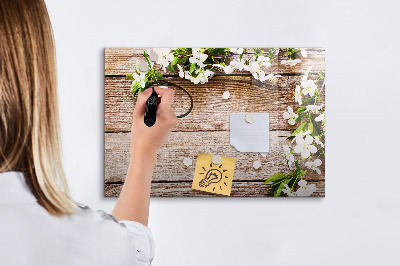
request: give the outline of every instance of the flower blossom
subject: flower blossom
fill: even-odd
[[[213,72],[209,70],[205,70],[197,69],[194,73],[198,75],[196,77],[192,76],[189,71],[185,71],[184,73],[185,75],[185,79],[187,79],[194,83],[195,84],[203,84],[209,81],[207,80],[214,75],[214,72]]]
[[[198,48],[192,48],[192,56],[189,58],[189,62],[193,64],[196,64],[202,68],[205,66],[204,62],[208,57],[208,55],[206,54],[204,54],[204,49]]]
[[[171,52],[171,49],[169,48],[157,48],[159,49],[155,49],[155,51],[158,55],[159,56],[157,62],[155,63],[162,65],[163,69],[163,71],[166,71],[166,66],[167,68],[170,63],[170,62],[174,60],[174,56]]]
[[[324,148],[324,144],[320,139],[319,137],[315,136],[314,135],[314,139],[315,143],[319,145],[323,148]]]
[[[244,52],[244,48],[229,48],[230,52],[238,54],[242,54]]]
[[[288,106],[288,111],[283,113],[283,117],[284,119],[288,119],[288,123],[291,125],[293,125],[297,122],[295,120],[297,119],[298,115],[294,113],[292,107]]]
[[[315,193],[316,189],[315,184],[307,185],[307,182],[304,180],[300,180],[298,183],[298,184],[300,187],[296,192],[296,196],[310,196],[314,191]]]
[[[315,113],[319,111],[323,106],[324,105],[319,106],[315,105],[307,105],[306,107],[306,111],[309,112]]]
[[[315,118],[315,121],[319,122],[322,121],[322,123],[325,123],[325,114],[323,111],[319,116]]]
[[[298,84],[295,89],[295,100],[300,106],[302,103],[301,88]]]
[[[289,168],[291,167],[294,162],[294,157],[290,150],[290,147],[288,145],[284,145],[283,148],[285,157],[288,162]]]
[[[305,49],[301,48],[300,50],[302,57],[306,58],[308,55],[307,51]]]
[[[178,64],[177,66],[179,70],[179,74],[180,78],[184,78],[185,74],[181,65]]]
[[[284,65],[294,66],[301,62],[301,60],[299,59],[289,59],[287,60],[281,60],[281,62],[280,63]]]
[[[231,74],[234,70],[232,66],[230,66],[232,65],[224,66],[220,64],[215,64],[212,66],[214,66],[221,69],[227,74]]]
[[[315,184],[307,185],[307,183],[305,180],[301,180],[297,183],[300,187],[296,192],[292,191],[287,184],[284,184],[285,187],[286,188],[281,191],[283,192],[289,196],[310,196],[314,191],[315,193],[316,189]]]
[[[264,69],[271,66],[271,63],[269,58],[264,56],[259,56],[257,59],[250,63],[249,64],[246,70],[250,71],[255,79],[259,80],[262,82],[264,82],[267,78]]]
[[[317,152],[317,148],[313,145],[312,144],[314,140],[312,136],[307,134],[303,140],[303,137],[299,137],[299,139],[296,135],[296,144],[297,144],[294,148],[294,152],[296,153],[300,153],[302,157],[303,158],[307,158],[313,153]]]
[[[133,83],[134,84],[139,83],[141,88],[144,88],[145,86],[145,78],[146,74],[147,73],[143,72],[139,75],[137,73],[133,73],[132,75],[134,80]]]
[[[319,174],[321,174],[321,172],[319,168],[318,168],[322,163],[323,162],[319,159],[317,159],[315,160],[313,161],[315,162],[307,161],[305,164],[306,167],[317,172]]]
[[[302,93],[305,95],[307,95],[307,93],[310,97],[314,96],[316,89],[317,91],[317,87],[314,82],[315,81],[309,80],[302,80],[301,83],[301,87],[302,85],[303,89]]]

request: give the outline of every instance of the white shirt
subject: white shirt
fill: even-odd
[[[115,217],[100,210],[95,211],[84,205],[79,205],[78,211],[69,220],[68,217],[59,218],[51,215],[39,204],[27,185],[22,173],[17,172],[0,173],[0,265],[106,265],[150,265],[154,255],[154,242],[150,229],[137,222],[124,220],[120,221]]]

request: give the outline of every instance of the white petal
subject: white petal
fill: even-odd
[[[301,151],[301,155],[303,158],[307,158],[311,155],[309,150],[308,149],[304,149]]]
[[[308,148],[308,150],[312,153],[313,153],[317,152],[317,148],[313,145],[309,145]]]
[[[315,167],[317,167],[321,165],[322,163],[323,162],[319,159],[316,159],[313,164],[314,164]]]
[[[283,115],[284,120],[285,119],[289,119],[290,118],[290,114],[288,112],[284,112]]]
[[[307,184],[308,183],[304,180],[300,180],[298,183],[299,186],[302,187],[306,186]]]

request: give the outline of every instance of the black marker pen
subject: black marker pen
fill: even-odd
[[[154,88],[152,88],[153,92],[152,93],[147,100],[145,110],[144,119],[144,123],[149,127],[153,126],[156,122],[156,116],[158,104],[158,95],[154,90]]]

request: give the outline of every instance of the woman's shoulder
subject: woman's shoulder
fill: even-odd
[[[99,231],[99,233],[104,234],[114,241],[118,238],[123,238],[119,241],[123,242],[127,241],[129,245],[133,250],[136,253],[135,256],[138,261],[144,262],[144,265],[149,265],[153,259],[154,255],[155,246],[151,230],[146,226],[136,221],[120,220],[114,216],[102,210],[96,210],[85,204],[81,203],[76,203],[78,209],[74,218],[76,222],[83,227],[87,227],[91,231]]]

